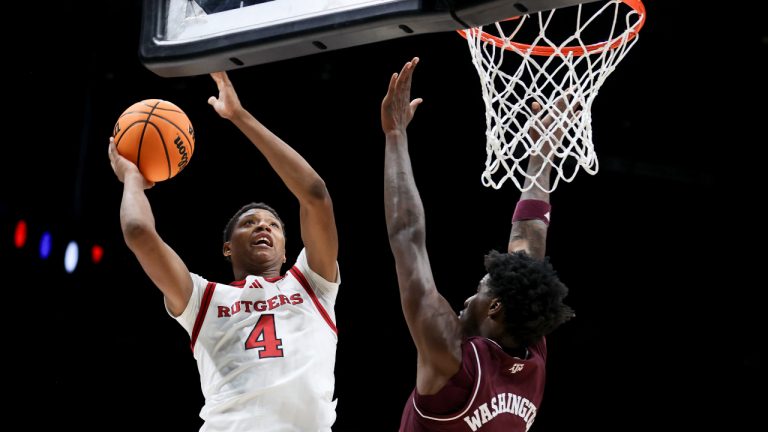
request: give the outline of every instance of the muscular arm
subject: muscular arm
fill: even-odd
[[[543,201],[549,203],[549,199],[550,179],[552,165],[550,162],[552,147],[548,141],[542,144],[541,152],[531,156],[526,172],[527,176],[524,185],[524,191],[519,199],[523,200],[530,199]],[[512,228],[507,251],[511,253],[522,250],[538,259],[543,259],[545,255],[547,232],[548,225],[541,220],[534,219],[514,222]],[[568,120],[578,114],[578,107],[572,107],[567,97],[563,96],[556,101],[554,113],[541,113],[541,106],[537,103],[533,103],[532,108],[538,119],[543,116],[543,120],[537,120],[528,132],[534,142],[542,138],[538,130],[545,130],[551,126],[555,118],[563,116]],[[567,120],[563,126],[555,131],[553,139],[557,140],[561,139],[568,124]],[[537,174],[536,181],[538,185],[531,186],[533,176]]]
[[[548,225],[540,220],[535,219],[514,222],[512,225],[511,233],[508,245],[508,252],[510,253],[522,250],[529,255],[538,259],[543,259],[545,255],[547,231]],[[531,175],[542,170],[540,177],[537,180],[542,189],[535,186],[522,193],[520,199],[532,199],[544,201],[549,203],[549,193],[543,191],[549,189],[551,164],[544,164],[544,159],[539,155],[535,156],[531,156],[527,170],[527,174]],[[524,187],[530,186],[531,178],[527,178]]]
[[[301,234],[310,268],[328,281],[336,281],[338,240],[331,198],[323,180],[301,155],[269,130],[241,106],[231,83],[225,72],[211,74],[220,90],[219,98],[212,97],[209,101],[220,115],[231,120],[265,157],[271,166],[300,203]]]
[[[139,172],[135,165],[118,154],[113,143],[111,143],[109,153],[113,168],[124,185],[120,210],[120,221],[125,243],[134,254],[147,275],[165,296],[167,308],[175,316],[180,315],[186,307],[192,292],[192,280],[185,264],[172,248],[165,243],[155,229],[155,222],[151,207],[144,191],[150,185]]]
[[[385,213],[390,246],[394,256],[403,312],[418,352],[417,379],[416,387],[420,394],[434,394],[459,370],[461,359],[461,330],[457,316],[443,296],[436,289],[426,249],[424,209],[414,179],[409,155],[406,128],[420,99],[410,102],[410,81],[413,68],[419,60],[415,59],[405,65],[400,75],[393,75],[387,95],[382,104],[382,125],[386,136],[384,181]]]

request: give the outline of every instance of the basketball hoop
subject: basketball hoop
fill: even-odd
[[[570,183],[581,168],[593,176],[598,170],[598,163],[592,142],[591,105],[604,81],[637,41],[637,36],[645,21],[645,8],[640,0],[609,0],[538,12],[497,22],[484,27],[494,29],[497,34],[492,34],[480,27],[457,31],[467,39],[473,63],[479,73],[486,110],[486,167],[482,177],[483,184],[498,189],[510,178],[522,192],[535,185],[546,192],[554,191],[561,179]],[[552,145],[544,158],[554,172],[549,182],[539,183],[538,178],[545,169],[528,175],[522,161]],[[502,70],[507,50],[516,54],[509,62],[523,59],[511,74]],[[546,130],[541,130],[541,115],[553,114],[556,118]],[[564,97],[569,101],[565,110],[556,109],[555,103]],[[531,102],[538,102],[542,108],[537,114],[531,108]],[[532,127],[540,139],[533,140],[527,131]]]

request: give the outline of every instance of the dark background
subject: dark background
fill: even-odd
[[[637,44],[607,80],[593,106],[593,134],[601,169],[594,177],[581,172],[572,183],[561,183],[552,196],[553,216],[547,252],[571,292],[568,299],[578,316],[550,336],[548,388],[533,430],[707,430],[725,426],[737,431],[751,424],[764,400],[763,305],[757,276],[762,262],[757,191],[765,136],[768,32],[764,5],[756,8],[744,2],[733,10],[696,10],[688,1],[646,1],[648,19]],[[29,7],[29,31],[9,41],[7,80],[0,237],[3,273],[11,276],[6,287],[7,359],[13,366],[9,377],[19,409],[8,412],[36,429],[47,423],[84,430],[198,430],[202,401],[196,367],[184,330],[165,313],[161,297],[123,243],[118,220],[121,186],[110,169],[105,149],[116,118],[132,103],[149,98],[168,99],[183,108],[196,128],[197,148],[183,174],[148,191],[160,232],[193,271],[213,280],[229,281],[232,271],[221,255],[221,231],[231,215],[244,203],[261,200],[276,207],[287,224],[289,262],[300,250],[297,203],[260,155],[232,124],[219,118],[205,101],[217,91],[210,77],[161,78],[144,68],[138,59],[140,1]],[[438,288],[457,309],[483,276],[482,256],[490,249],[505,250],[512,211],[520,193],[509,182],[497,191],[479,183],[485,160],[484,112],[478,78],[464,40],[452,32],[406,38],[231,71],[230,75],[245,107],[304,156],[324,178],[333,197],[340,239],[341,288],[336,309],[339,336],[336,375],[339,404],[335,431],[394,431],[414,382],[416,355],[400,309],[393,262],[386,238],[383,209],[383,140],[378,111],[390,74],[415,55],[420,57],[412,94],[425,99],[409,129],[413,166],[427,213],[428,245]],[[96,266],[84,257],[76,273],[66,274],[61,263],[66,239],[105,246],[105,259]],[[29,221],[29,245],[20,251],[11,247],[14,222],[21,217]],[[53,232],[55,249],[48,260],[37,259],[35,243],[44,229]],[[22,417],[25,408],[39,414]]]

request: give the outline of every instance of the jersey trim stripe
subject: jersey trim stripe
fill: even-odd
[[[472,406],[479,390],[482,373],[478,352],[473,342],[469,342],[473,348],[477,364],[477,370],[476,385],[472,396],[463,411],[453,417],[447,418],[432,417],[426,415],[421,412],[416,404],[415,396],[411,397],[412,402],[415,410],[420,416],[426,419],[437,421],[450,421],[458,419],[466,414]]]
[[[190,347],[194,353],[194,347],[211,301],[215,288],[217,284],[214,282],[208,282],[203,295],[201,305],[198,312],[193,329],[191,338]]]
[[[339,334],[338,333],[336,326],[325,309],[320,302],[313,290],[304,276],[298,268],[295,266],[289,270],[291,274],[295,277],[304,288],[307,292],[316,308],[317,308],[320,314],[325,320],[335,334]]]

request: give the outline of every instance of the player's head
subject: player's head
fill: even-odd
[[[285,261],[285,231],[284,224],[275,210],[266,204],[254,202],[241,207],[232,217],[226,225],[223,235],[224,244],[223,251],[225,258],[241,268],[250,270],[275,265],[279,268]]]
[[[466,336],[479,335],[495,339],[508,334],[520,345],[530,345],[551,332],[561,324],[574,316],[573,310],[562,302],[568,292],[568,288],[561,282],[548,260],[538,260],[521,251],[509,254],[492,251],[485,257],[485,266],[488,273],[479,283],[477,293],[465,301],[464,308],[459,317]]]

